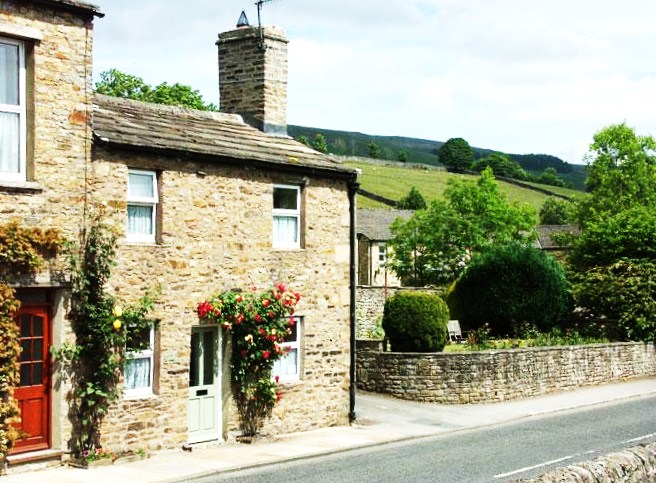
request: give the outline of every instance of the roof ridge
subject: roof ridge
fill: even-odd
[[[96,104],[95,99],[108,103],[112,103],[117,107],[127,107],[137,111],[149,111],[172,115],[186,115],[219,121],[229,121],[241,124],[245,124],[242,117],[237,114],[226,113],[214,111],[208,111],[196,109],[175,105],[167,105],[107,95],[96,93],[94,95],[94,104]]]

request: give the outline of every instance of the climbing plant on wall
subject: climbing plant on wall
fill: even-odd
[[[293,317],[295,308],[300,299],[299,294],[280,283],[270,289],[259,293],[256,289],[246,294],[234,291],[221,293],[198,304],[198,316],[201,323],[218,324],[228,333],[232,335],[231,374],[231,390],[239,415],[241,432],[245,436],[254,436],[262,426],[265,417],[271,416],[272,410],[282,395],[277,378],[272,378],[271,372],[275,361],[284,356],[285,352],[281,345],[292,333],[292,327],[296,321]]]
[[[115,298],[108,294],[106,289],[115,261],[117,242],[116,232],[104,222],[102,210],[91,216],[89,226],[82,231],[79,244],[70,246],[71,292],[71,324],[75,337],[75,343],[66,343],[54,352],[55,358],[62,363],[71,380],[73,387],[69,416],[73,424],[73,436],[70,444],[73,454],[78,457],[88,454],[96,454],[101,447],[100,432],[102,422],[112,403],[121,394],[119,386],[125,363],[126,343],[138,350],[145,348],[146,342],[140,342],[138,334],[155,323],[146,316],[154,305],[154,297],[147,295],[136,304],[123,306]]]
[[[17,222],[13,221],[5,225],[0,225],[0,396],[0,456],[5,456],[20,435],[13,425],[19,420],[19,411],[14,396],[14,389],[19,383],[19,366],[20,344],[18,328],[14,318],[21,304],[15,299],[15,291],[6,284],[24,275],[34,275],[43,266],[45,259],[56,257],[61,247],[63,240],[59,231],[54,229],[44,230],[22,227]]]

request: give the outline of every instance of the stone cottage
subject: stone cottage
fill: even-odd
[[[117,260],[108,289],[117,297],[130,303],[157,285],[161,289],[153,315],[160,323],[148,333],[149,349],[129,354],[122,399],[113,407],[102,429],[102,442],[112,450],[172,448],[191,443],[224,440],[235,423],[230,401],[226,345],[219,327],[197,324],[196,303],[219,291],[255,286],[265,288],[281,280],[303,295],[296,314],[297,330],[281,375],[285,395],[263,432],[273,434],[347,423],[352,404],[352,336],[354,320],[354,202],[357,185],[356,173],[286,136],[287,41],[281,29],[244,27],[218,36],[222,113],[148,104],[93,94],[91,86],[92,21],[102,15],[98,8],[76,0],[8,0],[0,3],[0,62],[6,66],[0,78],[0,221],[16,219],[25,226],[58,227],[69,239],[75,239],[89,209],[96,204],[105,204],[108,218],[121,232]],[[22,424],[28,436],[17,445],[12,460],[59,455],[66,450],[70,432],[66,402],[67,386],[55,369],[49,378],[48,346],[58,346],[71,332],[66,318],[68,289],[65,279],[46,272],[17,288],[23,306],[20,318],[23,339],[40,343],[27,363],[43,369],[26,384]],[[206,368],[205,377],[197,378],[197,367]],[[18,94],[2,85],[19,85]]]
[[[414,212],[410,210],[387,209],[357,209],[357,218],[358,260],[358,285],[367,286],[377,286],[400,287],[401,283],[394,273],[386,265],[389,254],[388,242],[392,237],[390,227],[395,220],[400,217],[405,220],[409,219]]]

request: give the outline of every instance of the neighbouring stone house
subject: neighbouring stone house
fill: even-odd
[[[265,288],[281,280],[303,295],[296,314],[299,329],[282,376],[285,395],[263,432],[274,434],[348,423],[352,386],[350,376],[355,268],[354,261],[356,172],[286,137],[286,40],[281,29],[263,28],[264,49],[259,29],[248,27],[221,34],[218,41],[222,113],[204,112],[94,95],[91,88],[93,19],[102,16],[98,8],[76,0],[7,0],[0,3],[0,82],[0,222],[16,219],[25,226],[58,227],[68,239],[75,239],[85,222],[85,213],[98,203],[106,206],[107,219],[120,229],[119,250],[109,289],[119,298],[131,303],[157,285],[161,291],[153,316],[160,322],[148,335],[152,349],[129,355],[123,397],[109,413],[102,429],[103,443],[111,449],[169,448],[195,442],[222,440],[235,425],[228,385],[226,343],[218,326],[199,326],[195,308],[200,301],[218,291],[255,286]],[[71,336],[67,320],[69,286],[60,274],[46,270],[35,279],[18,284],[18,295],[23,303],[21,326],[23,341],[40,342],[31,359],[22,364],[41,371],[29,381],[29,394],[25,394],[23,426],[30,437],[19,443],[12,458],[17,463],[25,453],[55,457],[66,450],[71,428],[66,405],[67,384],[56,369],[50,378],[48,348]],[[190,368],[210,368],[204,381],[197,381]]]
[[[383,209],[357,209],[358,265],[358,285],[365,286],[377,286],[400,287],[401,283],[397,276],[386,265],[389,254],[388,242],[392,237],[390,227],[395,220],[400,217],[405,220],[409,219],[413,214],[413,210]]]

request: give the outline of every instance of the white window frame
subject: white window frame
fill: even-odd
[[[149,386],[130,389],[125,386],[124,389],[124,396],[127,398],[134,398],[153,395],[154,393],[154,366],[155,360],[154,356],[155,328],[153,323],[149,330],[149,347],[138,351],[132,351],[126,350],[125,357],[126,357],[124,375],[127,373],[127,366],[130,361],[145,359],[149,360]]]
[[[134,169],[128,169],[127,206],[144,206],[152,208],[151,229],[151,233],[147,234],[129,233],[129,214],[126,210],[126,238],[128,242],[141,243],[156,243],[157,233],[157,206],[159,201],[157,173],[153,171]],[[146,175],[152,178],[153,188],[153,197],[148,197],[130,196],[129,174]]]
[[[26,92],[26,74],[25,43],[19,40],[2,37],[0,37],[0,43],[10,45],[18,46],[19,58],[18,86],[19,92],[18,101],[19,105],[4,104],[0,104],[0,112],[14,114],[18,114],[19,118],[19,137],[18,141],[19,145],[19,171],[16,173],[0,172],[0,181],[19,182],[27,182],[26,168],[27,164],[26,160],[27,156],[27,109],[26,105],[27,101]]]
[[[292,374],[282,374],[278,372],[281,364],[284,359],[290,355],[286,354],[276,361],[274,363],[272,370],[272,377],[278,376],[280,382],[298,381],[301,377],[302,365],[302,354],[301,345],[303,325],[303,318],[299,316],[294,316],[296,331],[296,339],[292,341],[290,340],[279,344],[283,349],[290,350],[297,350],[297,356],[296,373]]]
[[[273,244],[274,248],[300,248],[301,244],[301,186],[295,185],[275,184],[273,187],[275,193],[275,189],[281,189],[296,190],[297,209],[293,210],[287,209],[273,208]],[[275,219],[278,217],[293,217],[297,219],[296,227],[295,242],[284,243],[276,241],[276,228]]]
[[[378,246],[378,259],[379,265],[384,266],[386,266],[385,265],[387,261],[387,244],[385,243],[379,243]]]

